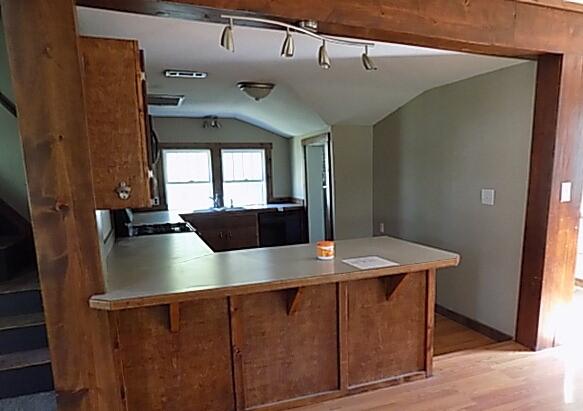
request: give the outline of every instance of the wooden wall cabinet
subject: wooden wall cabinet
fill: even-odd
[[[86,106],[91,162],[96,209],[140,208],[152,206],[152,195],[150,185],[150,161],[148,143],[149,139],[144,69],[137,41],[86,37],[81,37],[79,44],[84,72],[83,84]],[[125,183],[130,190],[126,199],[119,191]]]

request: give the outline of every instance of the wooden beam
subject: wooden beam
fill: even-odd
[[[167,1],[145,0],[77,0],[80,5],[150,14],[165,13],[174,17],[190,19],[217,18],[220,12],[196,9],[202,7],[244,12],[251,12],[290,21],[313,19],[320,22],[320,32],[353,37],[495,55],[519,56],[563,52],[578,53],[583,47],[583,28],[580,23],[580,13],[571,9],[558,8],[532,2],[505,0],[442,0],[420,1],[326,0],[315,3],[308,0],[296,0],[292,2],[256,0],[179,0]],[[554,0],[544,0],[548,4]]]
[[[571,55],[549,55],[541,57],[538,67],[533,137],[531,152],[530,179],[527,207],[519,304],[516,334],[517,341],[533,349],[547,348],[556,344],[556,337],[561,328],[566,306],[572,297],[577,244],[579,216],[583,171],[580,160],[583,156],[583,57]],[[573,182],[572,201],[564,203],[560,201],[561,182]]]
[[[231,350],[233,369],[232,368],[234,391],[235,389],[235,411],[242,411],[246,409],[244,372],[242,355],[243,337],[243,333],[241,321],[241,315],[239,303],[241,297],[233,296],[228,298],[230,328]]]
[[[170,329],[172,333],[177,333],[180,329],[180,303],[173,303],[168,305],[169,313],[169,321]]]
[[[301,303],[304,291],[303,287],[299,287],[288,290],[287,311],[288,315],[292,315],[296,313]]]
[[[425,348],[425,371],[426,377],[431,377],[433,373],[434,336],[435,322],[436,281],[436,269],[431,269],[426,271],[426,325]]]
[[[18,122],[26,168],[32,225],[36,244],[38,265],[55,387],[59,410],[122,410],[120,387],[115,370],[112,345],[114,340],[110,331],[108,319],[104,313],[89,308],[88,301],[93,294],[104,291],[95,215],[85,111],[77,38],[75,6],[72,0],[56,0],[49,2],[42,0],[0,0],[15,98],[19,111]]]
[[[399,286],[404,279],[407,274],[400,274],[396,275],[388,276],[380,278],[384,285],[385,289],[385,298],[388,302],[390,298]]]

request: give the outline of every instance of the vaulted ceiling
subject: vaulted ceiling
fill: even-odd
[[[149,91],[153,93],[186,95],[181,107],[170,108],[150,107],[151,114],[159,116],[201,117],[211,115],[236,118],[264,128],[283,136],[308,135],[323,131],[336,124],[373,125],[424,91],[446,84],[516,64],[519,60],[473,55],[379,42],[370,52],[380,70],[368,73],[361,67],[361,49],[328,44],[328,48],[333,68],[323,71],[317,64],[317,53],[320,43],[315,39],[300,35],[295,36],[296,53],[293,59],[283,59],[279,55],[285,32],[274,30],[235,26],[234,32],[236,52],[232,53],[220,48],[219,41],[223,26],[210,23],[115,12],[78,7],[80,34],[105,37],[137,39],[146,56],[146,67]],[[238,81],[268,81],[276,84],[273,94],[257,103],[244,95],[237,87]],[[188,69],[209,72],[208,78],[203,80],[164,78],[164,69]]]

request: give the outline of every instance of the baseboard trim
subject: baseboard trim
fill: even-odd
[[[513,340],[513,337],[495,329],[463,315],[448,309],[440,305],[436,305],[435,312],[447,318],[490,338],[497,342],[501,342]]]

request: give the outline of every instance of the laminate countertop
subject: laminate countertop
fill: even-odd
[[[328,261],[316,260],[314,244],[308,244],[213,253],[195,233],[176,233],[123,239],[117,242],[107,259],[106,276],[106,293],[91,297],[90,304],[94,309],[117,310],[137,307],[167,304],[203,298],[212,298],[352,280],[377,277],[454,266],[459,263],[460,255],[386,236],[348,240],[336,241],[336,259]],[[361,270],[342,262],[344,258],[378,256],[396,262],[398,266],[369,270]]]

